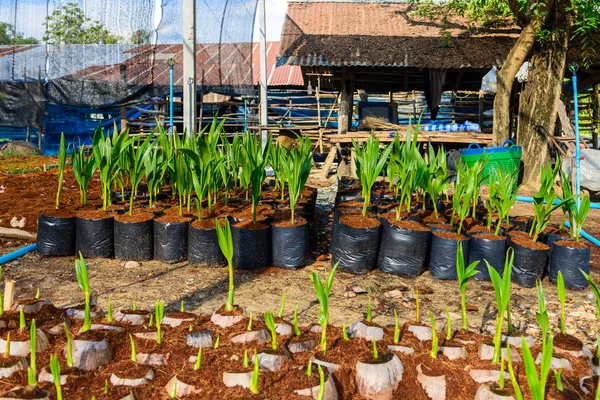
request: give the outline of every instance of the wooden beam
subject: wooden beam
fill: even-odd
[[[17,239],[28,240],[32,240],[32,241],[36,240],[36,235],[26,231],[18,229],[0,227],[0,237],[5,238]]]
[[[351,122],[348,117],[352,107],[353,98],[352,85],[351,72],[349,68],[344,67],[342,70],[341,99],[340,108],[338,115],[338,134],[346,134],[350,127]]]
[[[337,154],[337,147],[335,146],[331,146],[329,153],[322,168],[321,172],[321,176],[325,179],[329,176],[329,171],[334,161]]]
[[[15,287],[16,281],[7,279],[5,282],[4,300],[3,303],[4,311],[10,311],[14,302],[15,292]]]

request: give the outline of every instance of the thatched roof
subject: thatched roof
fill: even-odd
[[[515,25],[497,28],[468,28],[466,19],[449,17],[446,23],[446,34],[451,47],[444,47],[444,32],[441,23],[415,17],[411,13],[416,7],[407,3],[373,2],[321,2],[293,1],[289,4],[283,28],[278,57],[278,65],[287,65],[335,67],[346,66],[382,67],[435,68],[455,69],[466,68],[483,70],[502,64],[520,31]]]

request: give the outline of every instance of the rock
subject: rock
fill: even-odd
[[[121,264],[125,269],[134,269],[141,268],[142,266],[142,264],[140,262],[136,261],[128,261]]]
[[[21,357],[26,357],[30,354],[31,350],[31,342],[29,339],[24,341],[15,341],[11,340],[10,347],[10,356]],[[36,353],[42,352],[46,349],[49,344],[49,340],[45,333],[41,330],[37,328],[36,341]],[[6,346],[6,341],[0,338],[0,353],[3,354],[5,350]]]
[[[232,343],[247,343],[251,342],[266,343],[270,342],[272,338],[269,332],[265,329],[257,331],[250,331],[234,336],[231,340]]]
[[[41,400],[50,400],[49,393],[38,388],[29,386],[25,388],[20,386],[18,386],[0,395],[0,400],[26,400],[30,399]]]
[[[384,354],[377,362],[372,363],[358,362],[356,366],[356,380],[357,390],[364,399],[389,400],[393,399],[393,394],[401,380],[404,371],[402,363],[398,357],[392,353]]]
[[[278,371],[282,368],[289,359],[289,358],[285,353],[271,352],[262,352],[257,355],[258,360],[260,369],[273,372]],[[252,362],[256,362],[253,355],[252,357]]]
[[[154,371],[151,367],[143,377],[134,379],[126,378],[122,378],[113,373],[110,378],[111,384],[115,386],[127,386],[134,387],[141,386],[153,380],[154,376]]]
[[[253,375],[253,371],[246,372],[223,372],[223,382],[226,387],[231,387],[240,386],[246,389],[250,387],[250,383]]]
[[[14,373],[18,371],[27,370],[29,366],[27,359],[23,357],[16,359],[11,363],[5,362],[3,366],[0,369],[0,378],[8,378]]]
[[[354,291],[350,290],[346,290],[348,291],[344,291],[343,295],[347,298],[353,298],[357,296],[357,295]]]
[[[149,332],[143,332],[133,333],[133,336],[144,340],[157,341],[158,337],[158,335],[157,331],[151,331]],[[161,330],[161,338],[164,337],[165,332]]]
[[[324,387],[323,400],[338,400],[338,395],[334,380],[333,379],[330,374],[327,374],[325,378]],[[311,388],[296,390],[293,392],[298,395],[309,397],[315,400],[319,400],[320,388],[320,384]]]
[[[66,315],[71,318],[78,319],[84,319],[85,313],[86,312],[82,309],[70,308],[66,310]],[[92,318],[97,318],[104,317],[104,313],[103,310],[97,307],[95,310],[90,312],[91,319]]]
[[[572,365],[568,359],[562,358],[552,357],[550,367],[553,370],[558,370],[562,368],[566,371],[570,372],[574,370]],[[538,366],[541,362],[542,358],[542,353],[538,353],[538,355],[535,360],[535,362]]]
[[[486,370],[476,369],[469,372],[470,377],[477,383],[483,383],[498,382],[500,375],[500,371],[494,370]],[[510,379],[510,375],[505,371],[505,380]]]
[[[373,340],[377,341],[383,339],[384,333],[383,328],[379,327],[366,325],[365,323],[358,321],[351,325],[348,329],[348,333],[354,338],[362,338],[368,341],[372,341]]]
[[[312,363],[315,364],[319,365],[322,367],[327,369],[329,373],[333,374],[339,367],[339,365],[337,364],[332,363],[320,360],[315,357],[312,358]]]
[[[211,316],[211,322],[216,325],[222,328],[226,328],[234,325],[240,322],[244,319],[244,315],[231,315],[231,316],[216,314],[216,313]]]
[[[13,228],[24,228],[26,224],[27,219],[24,217],[20,219],[16,218],[18,217],[13,217],[10,222],[10,226]]]
[[[170,353],[165,354],[149,353],[151,354],[141,353],[137,353],[136,356],[137,364],[146,365],[152,365],[157,366],[166,365],[170,357]]]
[[[322,327],[319,325],[312,325],[309,330],[309,332],[319,334],[321,334],[322,330]]]
[[[434,377],[423,374],[422,370],[422,366],[420,363],[417,367],[417,373],[418,371],[417,380],[421,386],[426,392],[428,396],[431,400],[446,400],[446,380],[445,376],[440,376]]]
[[[199,391],[195,386],[187,384],[181,381],[175,376],[165,385],[165,389],[170,397],[175,388],[175,394],[177,398],[185,397],[192,394],[198,393]]]
[[[447,357],[450,360],[465,359],[468,357],[468,353],[464,347],[455,347],[441,346],[440,349],[443,355]]]
[[[521,336],[512,336],[502,335],[502,341],[511,345],[511,347],[520,348],[522,347],[522,340]],[[528,335],[524,336],[525,342],[528,347],[531,348],[535,346],[535,340],[532,336]]]
[[[313,350],[317,345],[317,341],[314,339],[308,339],[306,340],[297,342],[289,343],[287,346],[289,352],[293,354],[309,351]]]
[[[26,300],[18,300],[12,305],[11,310],[17,313],[19,313],[22,308],[24,314],[28,315],[29,314],[33,314],[38,312],[42,310],[43,308],[53,304],[49,300],[45,299],[40,299],[32,301],[28,299]]]
[[[397,290],[392,290],[384,293],[384,296],[390,298],[401,298],[403,295],[401,291],[396,289]]]
[[[514,400],[514,397],[503,391],[499,389],[495,389],[492,385],[488,384],[482,384],[478,389],[474,398],[474,400]]]
[[[392,345],[388,345],[388,349],[391,351],[400,353],[405,354],[414,354],[414,349],[410,347],[404,346]]]
[[[492,360],[494,353],[494,347],[486,344],[482,344],[479,350],[479,358],[482,360]],[[511,347],[511,358],[513,363],[518,363],[522,361],[522,359],[519,353],[516,349]],[[501,353],[506,359],[507,351],[507,347],[501,347]]]
[[[202,347],[207,348],[213,347],[212,332],[209,330],[202,330],[204,331],[191,333],[186,335],[186,344],[191,347],[198,348]]]
[[[293,331],[293,327],[291,325],[284,323],[275,323],[276,333],[281,336],[286,336],[291,335]]]
[[[356,285],[351,287],[351,290],[357,294],[364,294],[368,293],[367,291],[360,286]]]
[[[423,326],[417,325],[412,325],[408,327],[408,331],[412,333],[419,341],[428,341],[432,340],[432,331],[430,327]]]

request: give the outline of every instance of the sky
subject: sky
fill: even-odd
[[[266,9],[267,39],[269,41],[279,41],[287,7],[287,0],[265,0],[266,4],[265,9]],[[254,40],[258,41],[259,38],[258,33],[258,20],[255,24]]]

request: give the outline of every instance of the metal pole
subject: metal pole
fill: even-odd
[[[263,148],[266,146],[268,135],[268,131],[265,129],[268,123],[268,109],[267,90],[268,86],[267,77],[267,61],[266,38],[266,23],[265,4],[265,0],[259,0],[259,5],[258,9],[259,17],[260,45],[260,120],[260,124],[263,129],[261,133]]]
[[[247,120],[248,112],[248,103],[247,98],[248,97],[244,96],[244,132],[245,134],[248,130]]]
[[[575,154],[576,176],[576,182],[575,193],[578,197],[577,198],[577,206],[579,210],[581,200],[579,195],[581,190],[580,183],[580,142],[579,119],[578,93],[577,82],[577,72],[578,68],[577,64],[573,63],[570,68],[572,75],[572,79],[574,91],[574,103],[575,125]]]
[[[170,83],[169,102],[169,132],[171,136],[173,133],[173,109],[174,75],[174,62],[172,58],[168,60],[169,70]]]
[[[190,136],[194,134],[196,119],[196,0],[183,0],[183,36],[184,40],[183,47],[183,77],[182,82],[188,84],[188,90],[183,90],[183,109],[184,131]]]

